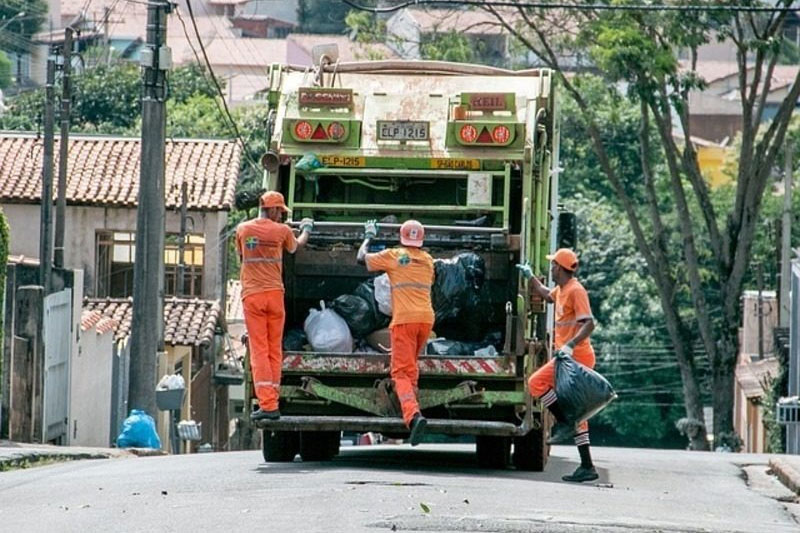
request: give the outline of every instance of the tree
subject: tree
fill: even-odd
[[[44,0],[8,0],[0,4],[0,27],[6,26],[0,32],[0,48],[15,53],[23,53],[31,51],[33,43],[30,38],[40,30],[46,19],[49,4]]]
[[[792,82],[774,117],[769,121],[762,120],[775,66],[778,61],[786,12],[756,13],[702,10],[705,2],[687,0],[680,5],[698,7],[697,11],[568,10],[573,18],[568,32],[547,20],[554,12],[520,6],[510,15],[489,5],[482,6],[549,67],[554,69],[568,97],[574,100],[586,124],[586,130],[603,173],[624,210],[638,248],[655,283],[681,373],[686,415],[702,428],[692,437],[693,448],[707,449],[696,358],[692,349],[693,331],[697,331],[710,362],[713,381],[711,389],[716,444],[723,445],[733,439],[733,392],[739,318],[739,297],[750,262],[764,192],[786,134],[788,123],[800,93],[800,72]],[[689,92],[705,86],[696,69],[699,46],[717,39],[727,40],[735,48],[739,70],[739,101],[742,113],[742,130],[733,204],[725,212],[716,208],[701,172],[693,143],[677,141],[672,132],[680,126],[685,139],[691,139]],[[610,83],[624,82],[628,87],[627,96],[641,108],[641,133],[638,145],[642,159],[641,204],[634,201],[609,153],[605,137],[580,87],[567,75],[563,59],[565,51],[588,47],[594,62]],[[653,128],[657,135],[659,152],[667,165],[662,176],[652,167],[650,133]],[[694,314],[681,316],[679,300],[686,287]],[[678,60],[677,50],[685,50],[690,60],[683,66]],[[675,210],[676,217],[669,221],[667,207]],[[787,6],[792,2],[783,0],[776,5]],[[625,5],[645,4],[637,0]]]
[[[10,86],[12,82],[12,66],[11,62],[6,54],[0,49],[0,90],[4,89]]]

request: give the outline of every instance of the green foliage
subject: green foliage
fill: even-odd
[[[0,27],[7,24],[0,32],[0,47],[7,51],[14,52],[29,52],[33,46],[31,38],[34,34],[41,30],[46,19],[48,8],[47,0],[14,0],[0,3]]]
[[[300,29],[301,33],[319,33],[324,34],[343,33],[347,28],[346,19],[351,10],[350,6],[342,2],[332,2],[329,0],[300,0],[298,12]],[[375,6],[376,0],[365,0],[359,2],[363,5],[368,6]]]
[[[139,67],[133,63],[121,62],[109,65],[101,64],[78,75],[73,77],[73,122],[77,128],[87,132],[110,133],[124,133],[129,130],[141,113],[140,103],[141,75]]]
[[[12,82],[12,64],[7,55],[0,49],[0,90],[4,89],[10,86]]]
[[[170,73],[169,80],[169,99],[174,102],[179,103],[183,103],[192,97],[199,96],[204,96],[210,98],[218,98],[218,92],[206,69],[197,63],[192,63],[186,66],[177,68]],[[224,92],[225,84],[224,80],[218,80]]]
[[[422,59],[467,63],[472,62],[475,55],[480,52],[473,49],[473,45],[466,36],[455,31],[451,31],[444,33],[434,33],[423,36],[419,48]]]
[[[183,101],[169,100],[167,104],[167,130],[172,137],[184,137],[188,138],[197,137],[225,137],[230,136],[230,129],[225,121],[221,120],[218,105],[213,98],[202,94],[196,94]]]

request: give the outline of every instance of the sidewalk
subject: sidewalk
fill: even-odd
[[[26,468],[40,464],[85,459],[101,459],[135,457],[136,453],[130,450],[111,448],[78,447],[60,446],[13,442],[5,440],[0,440],[0,472],[12,469]]]
[[[800,455],[774,455],[769,460],[769,466],[784,485],[800,496]]]

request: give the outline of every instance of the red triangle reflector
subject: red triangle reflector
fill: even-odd
[[[325,130],[320,123],[319,125],[318,123],[317,127],[311,137],[311,139],[318,140],[327,140],[328,136]]]
[[[484,144],[495,143],[490,133],[486,127],[483,127],[481,134],[477,137],[476,143],[480,143]]]

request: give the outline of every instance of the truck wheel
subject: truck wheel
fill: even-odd
[[[549,451],[549,447],[545,441],[545,432],[541,429],[533,429],[523,437],[514,437],[514,444],[513,463],[517,469],[527,471],[543,471],[546,464]]]
[[[476,437],[476,450],[479,467],[489,469],[505,469],[510,462],[511,444],[511,437],[489,436],[480,435]]]
[[[313,461],[327,461],[338,455],[341,435],[340,432],[332,431],[302,431],[300,438],[300,453],[304,462]]]
[[[266,462],[292,462],[297,454],[299,449],[299,432],[262,430],[262,449],[263,457]]]

